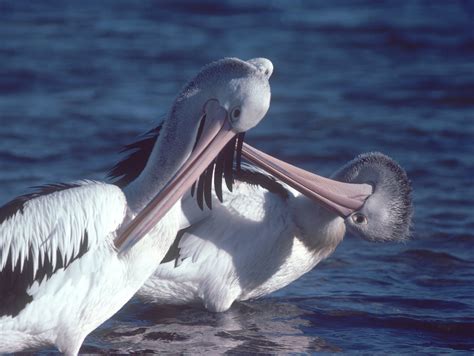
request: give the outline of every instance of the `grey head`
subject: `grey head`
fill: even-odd
[[[256,125],[268,111],[271,97],[269,79],[273,71],[273,66],[271,61],[265,58],[256,58],[246,61],[235,58],[225,58],[206,65],[184,88],[176,100],[173,111],[184,103],[182,102],[195,103],[203,107],[209,99],[215,99],[228,112],[231,125],[237,133],[247,131]],[[190,126],[188,120],[183,120],[183,125]]]
[[[373,152],[361,154],[346,164],[332,175],[333,179],[349,183],[364,183],[373,185],[373,191],[361,209],[353,213],[344,220],[348,229],[363,238],[372,241],[403,241],[409,237],[413,212],[410,182],[404,169],[391,158],[381,153]]]

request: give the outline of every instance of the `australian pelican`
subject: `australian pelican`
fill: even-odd
[[[82,181],[69,184],[54,184],[41,187],[33,193],[19,197],[0,207],[0,353],[36,349],[54,344],[61,352],[72,355],[77,354],[84,339],[90,332],[120,309],[134,294],[156,269],[173,242],[178,231],[200,219],[201,210],[193,199],[179,200],[195,181],[199,180],[196,194],[200,200],[210,201],[211,188],[209,177],[220,183],[223,174],[229,179],[232,169],[220,153],[233,154],[236,147],[241,147],[241,134],[256,125],[268,111],[270,100],[270,88],[268,80],[273,68],[269,60],[261,58],[248,61],[236,59],[223,59],[204,67],[184,88],[175,100],[162,127],[162,133],[150,149],[149,156],[141,172],[122,189],[116,185],[93,181]]]
[[[227,310],[233,302],[262,297],[287,285],[312,269],[321,261],[331,255],[342,240],[347,229],[359,236],[370,241],[402,241],[408,238],[412,214],[411,188],[406,173],[394,160],[380,153],[369,153],[360,155],[335,172],[331,180],[320,177],[287,164],[244,144],[243,156],[264,168],[278,179],[251,165],[243,165],[235,171],[236,182],[232,192],[224,191],[222,202],[214,201],[214,206],[207,218],[181,231],[158,269],[137,293],[144,301],[166,304],[203,303],[207,309],[218,312]],[[355,193],[365,198],[371,193],[363,205],[343,199]]]

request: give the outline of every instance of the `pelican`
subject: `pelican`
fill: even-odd
[[[311,270],[321,261],[330,256],[341,242],[347,229],[369,241],[404,241],[409,235],[412,213],[411,190],[409,181],[405,172],[394,160],[380,153],[368,153],[360,155],[335,172],[330,180],[303,171],[244,144],[243,156],[263,167],[281,180],[275,178],[252,165],[244,165],[235,172],[236,181],[232,192],[225,190],[223,202],[215,201],[213,210],[206,219],[181,231],[160,266],[139,291],[137,295],[147,302],[166,304],[193,304],[202,303],[209,311],[220,312],[228,310],[233,302],[259,298],[282,288]],[[334,204],[334,195],[352,187],[360,187],[359,193],[367,197],[365,189],[373,190],[361,207],[344,207]],[[327,185],[331,193],[323,197],[307,189],[314,181],[320,186]],[[304,177],[302,186],[293,179],[288,179],[288,173]]]
[[[200,219],[201,210],[193,199],[179,200],[200,176],[212,177],[209,167],[216,167],[216,173],[228,175],[227,163],[218,157],[219,152],[230,151],[232,155],[237,141],[236,136],[254,127],[264,116],[269,108],[270,94],[269,78],[273,67],[269,60],[262,58],[245,61],[230,58],[212,63],[202,69],[184,88],[174,101],[163,124],[160,138],[153,145],[146,163],[140,173],[123,190],[116,185],[95,181],[81,181],[72,183],[47,185],[30,194],[23,195],[0,207],[0,352],[12,352],[36,349],[53,345],[68,356],[77,354],[85,337],[122,307],[156,269],[173,242],[178,231]],[[198,185],[198,196],[209,201],[210,187]]]

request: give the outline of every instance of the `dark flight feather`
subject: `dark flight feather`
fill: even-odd
[[[222,202],[222,178],[224,178],[227,187],[231,192],[234,179],[234,158],[237,158],[237,166],[240,166],[242,143],[243,145],[244,134],[239,134],[226,145],[216,158],[203,173],[196,183],[195,181],[191,188],[191,194],[196,200],[200,208],[204,208],[204,200],[207,206],[212,210],[212,174],[214,177],[214,186],[217,198]],[[160,133],[163,123],[145,134],[138,141],[124,147],[120,152],[132,152],[115,165],[108,173],[108,178],[115,180],[114,183],[122,188],[126,186],[138,177],[145,167]],[[204,115],[200,123],[193,148],[195,148],[202,134],[206,118]]]
[[[248,164],[242,164],[240,168],[234,167],[234,175],[236,180],[242,182],[256,186],[259,186],[271,193],[275,194],[284,200],[287,200],[289,196],[288,190],[272,176],[260,171],[253,166]],[[194,225],[193,225],[185,229],[179,231],[174,242],[168,251],[161,263],[162,264],[172,261],[175,261],[175,266],[176,268],[180,257],[180,250],[178,247],[183,235],[188,231],[193,229]],[[217,170],[218,165],[216,165]]]
[[[222,179],[224,167],[224,161],[222,155],[220,155],[216,158],[215,163],[214,184],[215,191],[216,195],[221,203],[223,202],[222,187]]]
[[[212,178],[214,171],[214,163],[211,163],[204,173],[204,192],[203,192],[206,204],[209,208],[210,209],[212,209]]]
[[[244,132],[237,135],[236,157],[236,171],[238,171],[241,169],[241,165],[242,151],[245,135],[245,132]]]
[[[142,135],[140,140],[131,144],[127,145],[120,151],[121,153],[130,152],[129,155],[117,163],[108,173],[108,178],[112,179],[116,179],[114,184],[122,188],[126,186],[138,177],[145,167],[163,125],[161,122],[157,127]]]
[[[200,209],[203,210],[203,200],[204,182],[204,177],[205,176],[201,175],[198,180],[197,189],[196,195],[197,203]]]
[[[259,186],[264,189],[271,193],[275,194],[279,196],[285,200],[289,198],[289,193],[286,187],[272,176],[266,173],[261,171],[255,167],[249,164],[242,164],[239,170],[236,169],[234,173],[237,180],[252,185]]]
[[[182,238],[188,229],[188,228],[178,231],[178,232],[173,243],[170,247],[160,264],[163,264],[171,261],[175,261],[175,267],[177,267],[179,260],[180,253],[179,244]]]
[[[229,141],[229,142],[224,148],[222,152],[224,159],[224,177],[228,190],[232,192],[233,180],[233,171],[234,155],[236,144],[236,138],[237,140],[236,136],[235,138]]]
[[[41,282],[44,278],[49,279],[55,271],[62,268],[66,269],[73,261],[79,258],[88,251],[88,232],[84,230],[79,250],[76,255],[66,262],[58,249],[56,252],[56,263],[54,267],[52,262],[46,253],[43,258],[39,260],[38,267],[35,274],[33,259],[35,258],[30,246],[21,271],[21,261],[12,261],[12,256],[10,252],[7,256],[7,260],[3,268],[0,272],[0,316],[10,316],[15,317],[28,303],[32,301],[32,296],[27,293],[28,288],[36,281]],[[72,188],[80,186],[79,184],[66,184],[61,183],[35,187],[37,191],[17,197],[0,208],[0,224],[6,221],[17,213],[23,213],[26,202],[39,197]]]
[[[25,194],[17,197],[0,207],[0,225],[18,212],[23,213],[26,202],[35,198],[47,195],[56,192],[80,186],[79,184],[61,183],[57,183],[53,184],[48,184],[43,186],[39,186],[31,187],[37,191],[31,193]]]

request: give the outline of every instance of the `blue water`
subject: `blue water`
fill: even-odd
[[[285,289],[259,301],[236,304],[225,314],[212,314],[201,309],[143,306],[135,300],[85,340],[83,351],[254,352],[307,352],[311,351],[377,353],[461,353],[474,351],[474,10],[472,1],[229,1],[101,1],[62,2],[56,1],[6,1],[0,2],[0,202],[4,202],[38,184],[87,178],[103,178],[104,172],[116,162],[118,149],[155,125],[185,82],[204,64],[224,56],[267,57],[273,61],[272,102],[266,120],[246,136],[250,144],[312,171],[327,175],[359,153],[376,150],[394,157],[407,171],[413,185],[415,214],[412,239],[404,244],[373,244],[348,236],[331,258]]]

